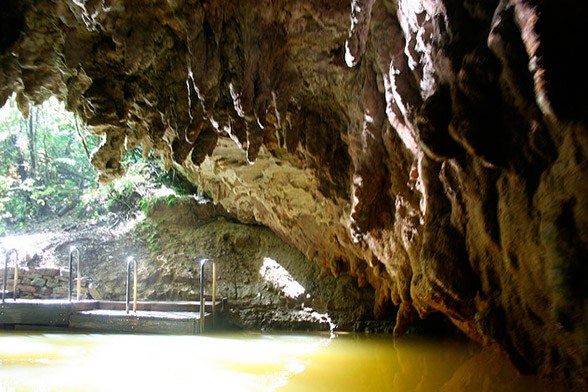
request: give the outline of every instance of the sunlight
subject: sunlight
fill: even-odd
[[[142,211],[137,211],[134,217],[127,220],[115,226],[111,231],[115,237],[122,236],[129,233],[147,218]]]
[[[13,93],[12,95],[0,109],[0,123],[7,122],[9,121],[10,117],[14,115],[14,108],[16,107],[15,98],[16,94]]]
[[[304,287],[294,279],[288,271],[275,260],[269,257],[265,257],[260,271],[261,276],[275,288],[289,298],[294,299],[299,299],[306,291]],[[300,311],[297,311],[296,318],[299,320],[304,320],[316,323],[325,324],[329,326],[330,336],[334,338],[334,332],[337,326],[330,317],[328,313],[320,313],[302,303]],[[308,299],[312,297],[308,294],[303,298]]]
[[[176,191],[170,188],[165,185],[161,185],[161,187],[155,190],[152,195],[151,197],[154,198],[168,198],[173,196],[177,196],[177,195]]]
[[[43,249],[49,246],[58,234],[51,232],[47,232],[43,233],[28,234],[16,235],[8,235],[0,238],[0,246],[3,250],[3,252],[13,248],[17,250],[19,254],[19,260],[25,259],[27,255],[31,256],[39,252]]]
[[[280,291],[290,298],[295,299],[305,293],[304,287],[297,282],[288,271],[277,262],[269,257],[264,257],[263,265],[260,269],[260,273],[265,280],[273,285],[275,289]]]
[[[185,390],[188,385],[209,389],[241,391],[273,391],[288,384],[291,377],[304,371],[317,351],[327,346],[330,340],[322,337],[288,336],[266,337],[258,335],[242,336],[201,337],[141,335],[88,335],[48,334],[40,336],[3,336],[3,351],[0,355],[0,363],[6,365],[4,374],[0,374],[0,387],[13,386],[43,390],[49,385],[55,390],[92,390],[101,391],[124,390]],[[31,377],[21,370],[34,371],[37,377]],[[76,371],[70,371],[75,366]]]
[[[250,392],[365,391],[450,391],[477,392],[481,390],[495,390],[515,392],[534,391],[564,391],[552,383],[520,374],[501,353],[489,350],[480,351],[461,339],[439,341],[413,336],[393,343],[389,336],[339,335],[334,339],[313,335],[258,334],[254,333],[223,334],[212,337],[197,336],[86,334],[70,334],[4,331],[0,330],[0,391],[180,391],[203,390]]]

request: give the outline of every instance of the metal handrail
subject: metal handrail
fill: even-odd
[[[80,260],[80,251],[75,247],[71,247],[69,255],[69,278],[68,295],[68,299],[70,303],[72,300],[72,286],[73,276],[72,272],[73,264],[73,256],[75,252],[77,256],[77,291],[76,300],[80,302],[81,290],[81,283]]]
[[[127,268],[126,291],[126,313],[129,314],[130,292],[130,273],[132,266],[134,271],[133,280],[133,312],[137,313],[136,312],[137,306],[137,263],[133,256],[127,257]]]
[[[207,258],[200,258],[200,265],[201,269],[200,274],[200,333],[203,333],[205,328],[205,307],[206,303],[204,285],[204,274],[205,266],[208,262],[212,264],[212,316],[213,324],[214,326],[216,307],[216,266],[215,261]]]
[[[18,279],[18,252],[15,248],[8,250],[5,254],[5,258],[3,278],[2,295],[2,301],[4,304],[5,300],[6,288],[7,280],[8,262],[11,254],[15,254],[16,256],[14,263],[15,268],[14,275],[13,298],[16,302],[16,298]]]

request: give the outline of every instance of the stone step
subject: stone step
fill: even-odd
[[[73,313],[70,317],[69,324],[69,328],[95,331],[112,332],[126,332],[145,333],[168,334],[196,334],[200,333],[200,315],[196,312],[164,311],[147,311],[143,310],[127,313],[123,310],[117,310],[98,309]],[[204,317],[210,317],[209,313]]]

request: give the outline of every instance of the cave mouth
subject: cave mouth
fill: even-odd
[[[139,263],[138,295],[152,300],[194,297],[194,254],[201,253],[219,261],[219,288],[236,306],[228,321],[240,327],[291,328],[299,310],[320,321],[327,310],[331,321],[352,331],[356,321],[395,321],[394,336],[402,335],[418,320],[440,312],[474,342],[504,351],[518,368],[573,389],[587,389],[586,273],[588,182],[585,86],[588,82],[573,54],[584,50],[586,3],[572,0],[557,7],[541,1],[460,2],[432,1],[305,1],[271,2],[203,0],[199,2],[110,0],[106,1],[5,0],[0,18],[0,106],[10,101],[25,115],[12,133],[3,132],[0,220],[23,225],[34,215],[59,215],[70,222],[59,227],[46,220],[46,234],[57,228],[88,256],[87,273],[104,296],[117,297],[124,295],[124,259],[129,253],[154,261]],[[62,128],[63,143],[34,125],[47,119],[31,104],[48,101],[54,95],[75,115],[73,126]],[[293,299],[259,273],[266,257],[276,261],[306,290]],[[135,185],[152,176],[170,177],[198,187],[181,195],[170,185],[151,203]],[[98,188],[95,197],[110,201],[92,216],[74,217],[75,210],[102,206],[88,198],[75,201],[92,176],[111,188]],[[69,244],[22,258],[33,267],[51,253],[63,264]],[[91,157],[93,175],[72,156]],[[88,149],[66,142],[73,136],[86,139]],[[43,180],[59,178],[55,186],[42,188]],[[35,157],[24,166],[21,157]]]
[[[53,98],[40,105],[21,108],[13,94],[0,113],[0,148],[11,153],[7,155],[0,174],[7,185],[3,190],[1,240],[4,249],[15,249],[20,254],[14,260],[6,254],[7,265],[15,262],[22,269],[30,269],[31,279],[21,270],[20,282],[26,289],[13,290],[22,298],[40,298],[55,299],[63,297],[68,288],[65,281],[52,285],[50,277],[53,272],[39,272],[46,283],[36,288],[28,284],[36,278],[36,269],[62,268],[66,274],[79,269],[67,264],[75,250],[85,272],[78,289],[83,285],[83,291],[76,296],[88,299],[120,300],[124,292],[109,287],[124,278],[124,262],[110,264],[115,272],[106,277],[91,276],[92,272],[105,268],[99,261],[105,257],[120,261],[137,251],[149,275],[141,276],[141,280],[151,285],[149,290],[141,286],[142,300],[185,300],[197,297],[194,281],[199,273],[187,261],[171,275],[164,275],[153,266],[156,258],[174,259],[176,253],[158,252],[164,241],[157,238],[163,227],[185,224],[187,232],[191,223],[223,218],[229,224],[239,224],[238,218],[219,208],[207,207],[207,211],[196,211],[198,206],[214,204],[210,197],[173,170],[166,170],[152,154],[145,154],[140,146],[127,152],[122,162],[127,174],[109,184],[98,184],[96,170],[91,166],[92,156],[105,141],[86,130],[86,125],[65,108],[64,104]],[[293,302],[276,312],[279,316],[266,318],[261,312],[247,320],[231,320],[228,329],[277,330],[322,330],[365,333],[391,333],[396,310],[391,304],[380,310],[378,319],[373,316],[374,291],[368,287],[358,290],[356,280],[348,276],[343,283],[328,282],[316,299],[275,259],[265,255],[258,273],[265,282],[239,291],[272,291],[278,298],[269,302]],[[312,308],[312,303],[324,302],[325,295],[332,295],[336,285],[348,286],[357,300],[332,320],[327,307],[321,312]],[[417,323],[408,333],[432,336],[453,336],[457,333],[442,316],[434,315]],[[220,236],[221,249],[214,249],[213,254],[230,253],[237,244],[243,244],[242,234],[224,230]],[[174,283],[182,273],[188,276],[177,287],[158,290],[156,284]],[[146,253],[124,236],[139,235],[148,248]],[[102,249],[101,243],[117,240],[126,245],[114,249]],[[305,267],[297,275],[319,274],[316,269]],[[231,275],[244,273],[247,267],[233,266]],[[212,233],[206,241],[217,241],[216,233]],[[305,263],[312,264],[301,255],[297,257]],[[193,221],[186,221],[186,215],[194,215]],[[292,257],[288,254],[286,263],[292,264]],[[219,296],[227,297],[226,287]],[[254,238],[253,245],[259,245],[259,238]],[[346,296],[340,295],[339,301],[346,301]],[[241,301],[237,293],[232,298]],[[112,234],[104,235],[106,229]],[[26,204],[32,199],[35,204]],[[174,241],[169,235],[167,241]]]

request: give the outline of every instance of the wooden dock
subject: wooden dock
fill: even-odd
[[[64,327],[77,330],[108,332],[177,334],[201,334],[200,309],[200,301],[161,302],[157,301],[141,301],[137,303],[137,311],[126,313],[124,301],[106,301],[86,300],[82,301],[46,300],[7,299],[5,303],[0,303],[0,326],[11,328],[21,325],[35,326]],[[205,315],[204,321],[205,331],[209,331],[220,325],[220,319],[224,305],[224,301],[218,301],[215,305],[215,314],[213,320],[212,307],[212,301],[205,301],[204,305]]]

